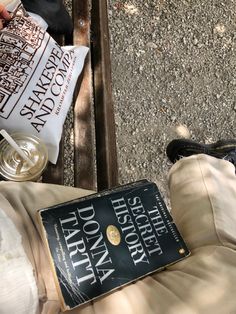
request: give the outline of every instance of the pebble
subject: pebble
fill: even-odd
[[[188,130],[187,126],[180,124],[181,125],[177,125],[175,128],[175,132],[178,137],[185,138],[190,138],[191,136],[189,129]]]
[[[152,42],[148,42],[147,45],[147,47],[155,49],[157,48],[157,45],[156,44]]]
[[[215,25],[213,32],[221,36],[223,36],[224,32],[225,34],[226,29],[224,25],[219,23],[220,24]]]
[[[193,43],[195,45],[199,44],[198,43],[198,39],[196,38],[194,38]]]

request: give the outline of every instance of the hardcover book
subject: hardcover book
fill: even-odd
[[[83,304],[124,285],[137,280],[155,271],[159,271],[171,264],[181,260],[189,255],[190,253],[177,229],[156,185],[146,180],[142,180],[130,184],[54,206],[49,208],[41,209],[39,213],[40,223],[44,240],[47,247],[58,292],[63,310],[67,310]]]

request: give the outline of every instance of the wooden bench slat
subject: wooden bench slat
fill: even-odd
[[[110,188],[118,184],[118,173],[117,158],[116,143],[115,124],[112,98],[111,75],[110,48],[109,40],[108,17],[107,5],[106,0],[92,0],[91,22],[92,40],[92,57],[94,81],[94,100],[95,112],[96,144],[97,154],[96,152],[97,164],[97,178],[98,190]]]
[[[51,163],[49,163],[45,172],[43,173],[42,182],[47,183],[58,184],[63,185],[64,183],[64,171],[62,171],[64,168],[64,140],[63,135],[60,144],[60,151],[56,166]]]
[[[115,126],[112,97],[110,53],[107,8],[106,0],[73,0],[73,10],[72,8],[74,26],[73,41],[73,45],[84,45],[90,48],[81,77],[82,79],[75,90],[74,109],[74,185],[81,188],[102,190],[118,185],[118,174],[116,148]],[[57,165],[50,165],[42,178],[44,182],[63,184],[64,182],[63,170],[64,166],[63,153],[64,143],[62,138],[60,146],[60,153]],[[92,33],[92,41],[89,34]]]
[[[78,93],[78,95],[75,101],[74,112],[74,143],[75,147],[74,162],[74,178],[75,186],[83,188],[97,190],[96,179],[96,170],[95,159],[94,157],[96,153],[95,149],[94,132],[93,123],[94,125],[93,106],[93,96],[92,77],[91,54],[91,49],[90,49],[86,59],[86,61],[82,75],[83,78]],[[90,47],[90,2],[82,0],[73,0],[73,14],[74,28],[73,41],[74,45],[82,45]]]

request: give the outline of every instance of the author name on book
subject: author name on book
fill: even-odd
[[[63,261],[68,265],[69,262],[72,266],[71,271],[76,274],[76,282],[79,287],[85,284],[93,285],[97,283],[103,285],[105,281],[112,279],[115,271],[115,267],[108,248],[108,240],[104,231],[96,217],[96,207],[92,201],[87,207],[78,207],[74,210],[68,212],[63,218],[59,218],[58,225],[62,231],[63,241],[66,245],[65,249],[69,252],[67,255],[69,260]],[[150,208],[145,208],[139,196],[129,197],[130,198],[118,197],[113,197],[109,200],[117,221],[116,225],[120,231],[122,236],[121,242],[125,243],[129,251],[132,262],[135,266],[150,263],[150,258],[154,255],[162,255],[163,251],[159,242],[158,238],[169,232],[157,205],[154,205]]]

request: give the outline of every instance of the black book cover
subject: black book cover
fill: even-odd
[[[63,310],[71,309],[109,292],[114,289],[136,280],[155,271],[159,270],[188,256],[190,253],[177,229],[155,183],[144,180],[107,191],[48,208],[40,210],[39,214],[43,237],[48,249],[54,275]]]

